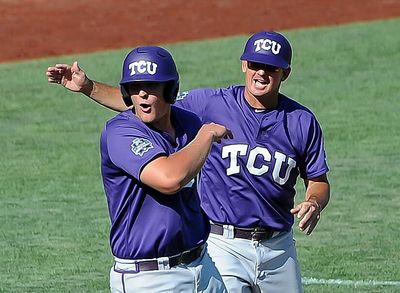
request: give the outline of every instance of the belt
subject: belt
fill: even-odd
[[[137,273],[141,271],[150,271],[155,270],[168,269],[177,265],[182,264],[188,264],[199,258],[205,246],[204,244],[200,246],[188,251],[183,252],[177,255],[169,257],[161,257],[156,259],[148,260],[130,260],[115,258],[116,262],[124,264],[130,264],[135,266],[135,272]],[[115,270],[115,264],[114,267]]]
[[[261,227],[251,228],[243,228],[233,227],[233,237],[235,238],[239,238],[258,241],[265,240],[269,239],[279,234],[281,232],[270,229]],[[211,233],[219,235],[224,235],[224,226],[220,224],[212,223],[211,224]]]

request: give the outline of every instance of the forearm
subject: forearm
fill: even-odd
[[[212,145],[213,141],[213,136],[210,132],[206,131],[200,131],[196,137],[193,141],[180,151],[169,156],[169,164],[171,173],[175,175],[179,183],[180,187],[184,186],[198,174],[204,164],[206,160]]]
[[[106,107],[119,112],[123,111],[128,109],[123,101],[119,87],[115,87],[95,81],[88,79],[88,85],[83,88],[81,92],[96,102]]]
[[[201,129],[195,139],[185,147],[177,152],[167,157],[163,157],[156,159],[143,169],[141,176],[141,181],[159,191],[166,194],[174,194],[182,188],[196,176],[202,167],[207,157],[213,141],[213,136],[211,132]]]
[[[328,204],[330,197],[330,186],[326,174],[324,174],[316,178],[305,180],[306,192],[304,201],[297,205],[289,211],[294,215],[298,215],[296,217],[300,219],[299,226],[300,230],[306,232],[307,235],[310,235],[316,226],[320,218],[321,212],[326,206]]]
[[[306,201],[312,201],[316,202],[318,206],[320,211],[321,211],[325,208],[329,201],[330,197],[330,186],[328,181],[326,180],[322,180],[324,181],[310,181],[306,191]]]

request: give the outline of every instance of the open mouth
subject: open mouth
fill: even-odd
[[[257,88],[263,88],[269,84],[264,80],[258,79],[254,79],[254,83]]]
[[[151,107],[150,105],[145,103],[141,103],[140,106],[141,110],[146,113],[149,113],[151,111]]]

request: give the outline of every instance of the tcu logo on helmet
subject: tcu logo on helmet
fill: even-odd
[[[259,39],[254,42],[255,48],[255,52],[257,52],[261,50],[262,49],[266,51],[270,51],[274,54],[276,55],[279,54],[281,47],[281,45],[275,41],[268,39]]]
[[[156,73],[158,64],[152,62],[143,60],[138,60],[140,61],[137,61],[130,63],[128,67],[131,71],[130,76],[134,75],[138,73],[141,74],[147,73],[148,74],[153,75]]]

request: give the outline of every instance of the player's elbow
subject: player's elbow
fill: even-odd
[[[184,186],[187,175],[184,171],[169,164],[165,157],[163,157],[155,160],[144,168],[140,176],[140,180],[145,184],[150,187],[162,193],[167,194],[173,194],[177,192]]]
[[[156,190],[164,194],[171,195],[177,193],[181,188],[182,190],[183,185],[182,181],[177,178],[174,178],[168,177],[166,178],[161,179],[156,183],[159,183],[155,187]]]

